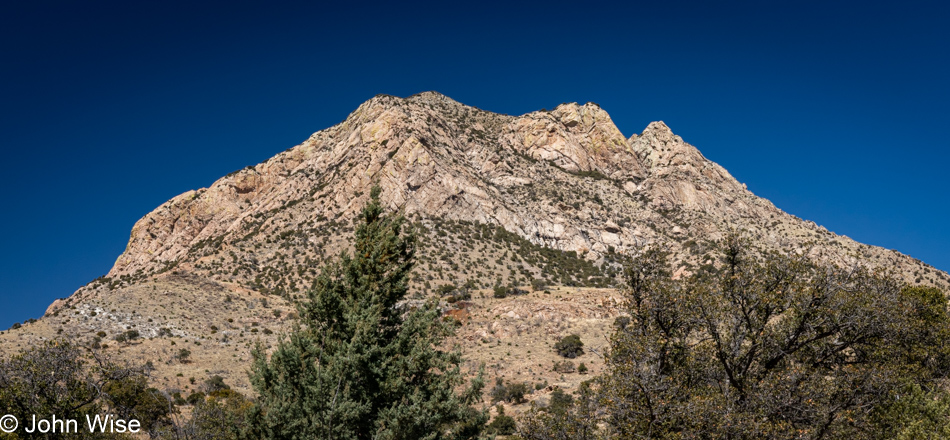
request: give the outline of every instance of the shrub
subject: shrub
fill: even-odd
[[[571,359],[578,357],[584,353],[583,344],[578,334],[572,334],[567,336],[566,336],[556,343],[554,347],[557,353],[562,356]]]
[[[564,374],[568,373],[572,373],[576,370],[573,362],[565,360],[566,361],[555,362],[553,369],[553,371]]]
[[[180,392],[173,392],[172,395],[173,401],[175,405],[184,405],[188,403],[182,396]]]
[[[495,386],[490,392],[491,399],[492,403],[503,401],[515,404],[519,404],[525,402],[524,396],[528,393],[529,389],[528,385],[525,383],[505,383],[503,379],[497,377]]]
[[[598,399],[595,390],[591,388],[589,382],[582,382],[578,388],[576,398],[560,390],[556,390],[552,393],[550,405],[544,409],[532,408],[523,415],[518,424],[518,435],[525,440],[597,440],[632,437],[607,436],[599,427],[604,424],[599,419],[603,411],[597,405]],[[655,438],[647,434],[632,438]],[[663,438],[678,438],[672,436]]]
[[[122,343],[129,342],[136,339],[140,336],[139,332],[136,330],[129,330],[119,334],[114,337],[115,341]]]
[[[189,404],[194,405],[205,399],[205,393],[203,392],[197,391],[199,392],[194,392],[188,396],[186,400]]]
[[[501,404],[496,406],[498,414],[488,426],[488,431],[490,434],[503,435],[510,435],[515,433],[517,426],[515,420],[511,417],[504,414],[504,408]]]
[[[555,388],[551,395],[550,402],[547,408],[548,411],[554,413],[562,413],[568,410],[573,404],[574,400],[572,396],[566,393],[561,388]]]
[[[210,378],[206,380],[204,384],[204,388],[209,395],[214,395],[214,394],[224,390],[231,390],[230,386],[225,383],[223,379],[220,375],[215,375]]]
[[[181,363],[185,363],[189,362],[189,358],[191,354],[190,350],[186,349],[187,348],[183,348],[178,351],[175,356]]]
[[[252,403],[239,393],[227,389],[207,398],[200,393],[194,393],[194,401],[190,419],[183,423],[168,427],[164,430],[159,432],[158,438],[165,439],[197,439],[208,440],[246,438],[241,430],[250,424],[249,414],[252,408]]]
[[[532,290],[535,291],[541,291],[546,290],[547,286],[546,282],[542,279],[532,279],[531,284]]]
[[[170,423],[171,401],[166,395],[155,388],[148,387],[146,378],[139,375],[110,383],[103,387],[103,393],[107,398],[111,410],[119,417],[126,419],[137,419],[143,427],[151,432],[159,425]]]
[[[494,298],[506,298],[508,295],[508,286],[496,285],[493,289],[493,294]]]

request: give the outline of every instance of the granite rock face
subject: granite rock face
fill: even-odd
[[[313,220],[350,218],[363,205],[374,181],[382,185],[384,203],[409,215],[495,224],[536,244],[580,254],[593,261],[609,252],[630,253],[652,241],[668,242],[678,251],[685,252],[682,245],[716,240],[730,229],[742,230],[765,249],[793,248],[810,251],[844,265],[857,256],[895,266],[909,275],[920,263],[902,254],[857,243],[779,210],[768,201],[752,194],[723,168],[709,160],[660,121],[649,124],[642,133],[625,138],[605,111],[595,104],[563,104],[552,110],[517,116],[500,115],[466,106],[433,91],[406,98],[378,96],[364,103],[342,123],[313,134],[307,140],[265,162],[227,175],[207,188],[187,192],[163,204],[135,224],[128,246],[107,276],[114,277],[153,273],[164,267],[198,261],[193,248],[209,241],[223,246],[244,239],[255,230],[285,233]],[[273,216],[278,211],[292,212],[291,216]],[[264,242],[263,234],[252,236]]]

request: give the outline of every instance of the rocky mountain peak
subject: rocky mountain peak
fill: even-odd
[[[408,101],[417,102],[428,104],[446,104],[463,105],[449,97],[436,91],[426,91],[411,96],[405,99]]]
[[[663,136],[667,136],[671,138],[674,136],[672,131],[665,122],[661,121],[656,121],[649,123],[647,127],[643,131],[644,134],[648,133],[655,134],[658,136],[662,135]]]
[[[652,241],[680,243],[715,240],[730,228],[742,229],[759,238],[764,248],[787,246],[803,248],[817,241],[830,258],[845,262],[847,255],[865,247],[787,214],[747,190],[722,167],[709,160],[660,121],[650,123],[640,134],[625,138],[606,112],[596,104],[565,103],[550,111],[538,111],[519,116],[499,115],[462,104],[436,92],[424,92],[407,98],[379,95],[362,104],[341,123],[312,134],[306,141],[261,163],[225,176],[209,187],[178,195],[141,219],[133,228],[128,247],[108,274],[109,278],[151,273],[195,264],[219,253],[241,252],[259,261],[259,249],[276,245],[275,236],[295,236],[300,231],[328,221],[348,221],[364,203],[372,184],[381,184],[385,204],[416,218],[434,218],[497,226],[535,245],[576,253],[595,262],[612,253],[630,253]],[[265,268],[257,263],[250,273]],[[276,249],[264,254],[284,255]]]

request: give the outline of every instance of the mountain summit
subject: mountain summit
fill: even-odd
[[[723,169],[677,135],[662,121],[650,123],[643,132],[626,138],[599,105],[571,103],[517,117],[492,113],[461,104],[434,91],[403,98],[382,95],[365,102],[341,124],[312,134],[306,141],[260,164],[227,175],[208,188],[187,192],[165,203],[136,223],[127,248],[107,275],[111,278],[145,276],[171,266],[191,269],[232,248],[253,248],[257,259],[297,244],[274,241],[271,237],[296,237],[324,221],[348,220],[365,201],[370,186],[377,181],[383,188],[382,200],[411,217],[472,222],[501,227],[531,243],[563,251],[573,251],[594,262],[609,252],[629,253],[652,241],[668,242],[677,247],[716,240],[728,229],[744,230],[767,250],[787,247],[806,248],[842,264],[857,256],[906,272],[921,265],[901,254],[860,244],[785,213],[766,200],[755,196]],[[256,274],[252,273],[218,281],[236,281]]]

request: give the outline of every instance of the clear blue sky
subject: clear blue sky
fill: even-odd
[[[950,14],[944,2],[802,1],[708,2],[545,2],[515,6],[502,2],[413,4],[360,2],[346,7],[263,2],[85,1],[0,2],[0,139],[3,156],[0,226],[0,329],[42,314],[48,304],[107,271],[124,248],[134,222],[166,200],[189,189],[206,187],[223,174],[264,160],[344,118],[362,102],[381,92],[401,96],[434,89],[466,104],[497,112],[519,114],[571,101],[600,103],[626,135],[641,131],[650,121],[661,120],[755,192],[784,210],[860,241],[902,251],[944,270],[950,269],[946,166],[950,157]]]

